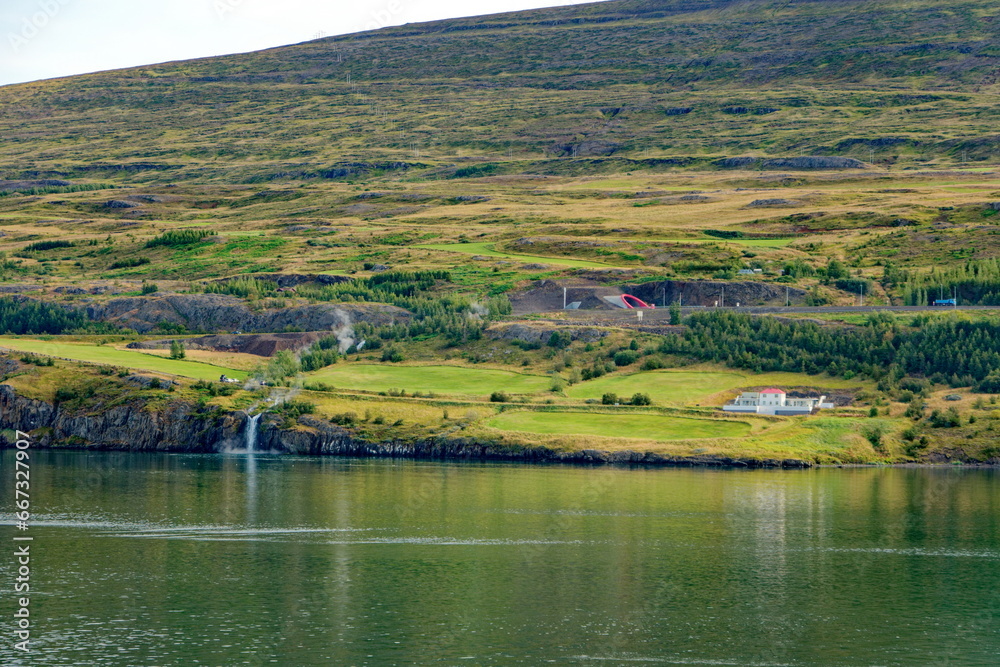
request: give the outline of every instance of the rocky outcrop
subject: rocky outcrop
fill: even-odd
[[[553,326],[547,326],[531,324],[512,323],[510,324],[494,324],[487,329],[486,335],[492,339],[508,341],[519,340],[531,343],[544,343],[548,341],[554,332],[559,332],[567,336],[573,341],[595,342],[608,335],[609,331],[593,327]]]
[[[716,165],[723,168],[744,168],[811,170],[842,169],[865,169],[866,165],[858,159],[833,156],[805,156],[763,159],[749,156],[724,158],[716,161]]]
[[[386,325],[411,317],[410,312],[394,306],[374,304],[324,304],[304,305],[258,312],[251,311],[243,300],[233,296],[213,294],[175,294],[155,297],[128,297],[113,299],[103,304],[88,306],[87,315],[92,319],[110,322],[145,333],[162,323],[182,325],[193,331],[248,332],[272,332],[289,330],[314,331],[328,330],[354,322],[367,322],[377,325]]]
[[[31,432],[38,447],[73,446],[112,450],[211,452],[238,445],[242,438],[243,422],[238,414],[213,415],[197,413],[196,406],[181,402],[170,403],[161,411],[147,411],[139,404],[125,404],[94,413],[70,411],[49,403],[20,396],[10,385],[0,384],[0,428]]]
[[[187,350],[204,350],[250,354],[266,357],[270,357],[282,350],[299,350],[311,345],[330,332],[320,332],[263,334],[233,335],[214,335],[183,339],[182,342]],[[169,349],[174,339],[163,339],[165,340],[141,341],[130,343],[127,347],[131,349]]]
[[[550,149],[552,153],[564,157],[610,156],[614,154],[622,148],[621,144],[609,141],[593,140],[587,140],[577,143],[557,144]]]
[[[584,286],[579,285],[567,286],[566,303],[580,302],[579,310],[616,310],[603,296],[631,294],[646,302],[660,306],[678,302],[686,306],[714,306],[716,301],[724,301],[728,305],[739,303],[743,306],[784,306],[787,298],[793,305],[801,305],[807,293],[802,289],[758,281],[747,281],[733,282],[692,280],[688,281],[659,281],[615,287],[598,285]],[[531,288],[511,297],[514,314],[524,314],[562,310],[564,297],[563,285],[553,280],[536,282]]]
[[[714,306],[717,300],[731,306],[738,303],[742,306],[786,305],[786,297],[793,305],[802,303],[806,295],[805,291],[799,288],[754,281],[729,282],[715,281],[658,281],[623,287],[627,292],[645,301],[658,304],[679,302],[686,306]]]
[[[75,448],[104,450],[194,452],[208,453],[243,448],[248,420],[243,412],[199,412],[199,407],[183,402],[172,402],[157,411],[148,411],[140,404],[121,405],[101,412],[69,411],[59,406],[21,396],[9,385],[0,384],[0,429],[30,432],[35,448]],[[259,425],[258,451],[307,455],[433,459],[498,460],[529,462],[556,462],[598,464],[623,464],[759,468],[764,467],[804,468],[813,465],[807,461],[768,459],[760,460],[711,456],[671,457],[648,452],[626,451],[609,452],[593,449],[563,452],[543,447],[503,445],[466,438],[442,437],[409,442],[397,440],[371,442],[357,437],[345,428],[308,416],[301,417],[295,428],[283,429],[277,415],[265,414]],[[0,448],[9,448],[14,444],[0,432]]]
[[[780,198],[770,198],[768,199],[757,199],[748,204],[747,207],[756,208],[780,208],[801,206],[801,202]]]

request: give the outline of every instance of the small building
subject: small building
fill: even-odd
[[[826,396],[821,396],[817,398],[789,398],[783,390],[775,388],[767,388],[757,392],[744,392],[732,402],[723,406],[723,410],[728,412],[751,413],[788,416],[793,415],[811,414],[814,410],[832,408],[833,404],[825,402]]]

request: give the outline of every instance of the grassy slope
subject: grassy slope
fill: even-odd
[[[522,163],[557,156],[556,146],[601,142],[619,145],[618,154],[632,158],[739,154],[834,153],[869,158],[869,139],[892,137],[900,142],[874,145],[883,160],[894,154],[983,158],[990,155],[995,123],[995,71],[1000,59],[994,45],[994,5],[983,0],[950,3],[946,12],[933,0],[898,0],[873,4],[857,2],[615,2],[393,28],[249,54],[165,64],[0,89],[0,132],[10,139],[0,151],[0,169],[15,172],[58,164],[61,171],[142,160],[146,175],[165,180],[220,177],[229,180],[270,173],[320,170],[345,157],[390,158],[417,164],[443,156],[501,158],[511,150],[516,170],[533,167]],[[777,110],[763,115],[725,113],[732,107]],[[665,115],[665,108],[692,108],[687,115]],[[562,166],[585,174],[593,165]]]
[[[746,423],[731,421],[693,419],[651,415],[612,415],[577,412],[506,412],[489,421],[488,425],[502,430],[550,435],[581,435],[611,437],[623,437],[654,441],[669,441],[711,438],[733,438],[748,435],[751,429]]]
[[[167,359],[159,356],[126,350],[120,350],[105,346],[99,346],[82,343],[67,343],[27,338],[5,338],[0,338],[0,347],[25,352],[97,364],[117,366],[197,379],[216,381],[222,373],[237,379],[246,379],[247,372],[193,361]]]
[[[44,285],[46,298],[82,302],[51,288],[104,283],[135,291],[143,279],[159,280],[163,288],[187,289],[188,281],[261,271],[350,273],[373,261],[399,268],[450,268],[457,291],[499,293],[538,278],[579,276],[609,281],[654,277],[709,278],[720,265],[738,266],[752,259],[774,271],[793,258],[818,266],[837,255],[869,277],[880,277],[885,259],[918,271],[953,261],[1000,257],[996,217],[981,204],[1000,197],[1000,185],[992,171],[940,171],[967,159],[974,164],[995,163],[996,8],[983,0],[910,2],[686,2],[612,2],[397,28],[260,52],[0,88],[0,178],[70,178],[117,189],[0,195],[0,252],[17,252],[33,241],[72,238],[77,247],[34,253],[0,264],[0,281]],[[794,374],[748,376],[709,368],[694,376],[684,372],[613,376],[569,388],[565,408],[581,409],[580,400],[613,391],[624,397],[643,390],[661,403],[718,405],[735,387],[764,385],[846,388],[859,384]],[[698,447],[708,452],[871,460],[901,453],[895,434],[887,452],[875,452],[862,434],[863,420],[827,418],[761,428],[743,440],[721,439]],[[357,365],[329,368],[332,385],[485,396],[499,380],[528,378],[524,392],[544,391],[548,378],[478,369],[446,370],[441,377],[390,366],[378,378],[350,375]],[[206,379],[239,371],[108,348],[39,341],[41,353]],[[878,168],[861,173],[806,173],[779,169],[717,170],[715,158],[743,154],[873,156]],[[438,432],[462,418],[427,403],[372,402],[395,427],[366,425],[376,437]],[[145,248],[145,242],[169,228],[207,229],[218,236],[185,248]],[[365,410],[369,399],[316,395],[323,414]],[[738,230],[782,237],[723,241],[704,236],[704,229]],[[494,408],[469,405],[471,434]],[[103,202],[139,196],[136,209],[108,209]],[[977,425],[952,438],[979,442],[987,431]],[[782,209],[754,208],[755,199],[788,199]],[[110,269],[123,256],[148,259],[143,266]],[[896,405],[886,428],[896,434],[906,425]],[[509,264],[528,261],[551,265],[544,273]],[[566,447],[580,447],[580,438],[552,435]],[[661,451],[692,453],[691,447],[661,444]],[[890,227],[900,217],[913,225]],[[727,113],[740,105],[751,113]]]
[[[528,255],[517,253],[502,252],[495,249],[495,245],[490,243],[456,243],[454,244],[421,244],[413,247],[435,250],[509,259],[524,262],[546,263],[575,268],[609,268],[608,264],[554,257]]]
[[[838,378],[789,373],[768,373],[756,375],[734,372],[723,372],[708,370],[689,371],[679,370],[664,370],[606,376],[570,387],[566,393],[575,399],[599,399],[606,393],[613,393],[626,400],[636,393],[647,393],[657,403],[684,405],[698,404],[724,391],[740,387],[757,386],[772,384],[780,386],[807,386],[825,389],[842,389],[856,387],[865,384],[856,380],[849,381]]]
[[[370,391],[387,391],[391,389],[400,389],[409,392],[432,392],[447,395],[486,396],[495,391],[503,391],[515,394],[528,394],[540,392],[548,388],[551,382],[549,378],[503,371],[449,366],[402,366],[359,364],[338,364],[307,375],[309,381],[326,383],[339,387]]]

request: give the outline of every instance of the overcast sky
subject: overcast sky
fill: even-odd
[[[542,7],[581,4],[580,0],[133,0],[0,0],[0,85],[182,59],[236,53],[301,42],[321,36],[351,33],[390,25]]]

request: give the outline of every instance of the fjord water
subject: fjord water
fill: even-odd
[[[673,665],[994,665],[1000,662],[1000,480],[994,470],[830,469],[799,471],[742,471],[505,465],[316,458],[33,452],[33,651],[27,658],[12,651],[12,547],[0,561],[4,600],[2,665]],[[2,456],[3,503],[12,505],[12,452]],[[12,515],[2,514],[8,546]]]

